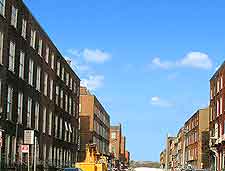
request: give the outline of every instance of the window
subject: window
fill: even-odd
[[[3,102],[2,89],[3,91],[2,85],[2,81],[0,77],[0,114],[3,110]]]
[[[26,38],[26,30],[27,26],[27,22],[23,17],[22,22],[22,31],[21,35],[25,40]]]
[[[0,64],[3,64],[3,41],[4,37],[2,32],[0,32]],[[0,3],[0,4],[1,4],[2,3]],[[1,0],[0,1],[1,2]]]
[[[52,129],[52,112],[49,113],[48,127],[48,134],[51,135]]]
[[[48,74],[46,72],[44,75],[44,95],[47,96],[47,92],[48,80]]]
[[[49,149],[48,160],[50,165],[52,165],[52,146],[53,145],[49,144]]]
[[[14,44],[11,40],[10,44],[9,55],[9,70],[13,72],[14,72],[15,58],[15,42]]]
[[[31,33],[30,46],[34,48],[35,49],[36,33],[37,32],[33,29],[31,29]]]
[[[51,78],[50,83],[50,98],[52,101],[53,97],[53,80]]]
[[[27,127],[31,128],[31,121],[32,119],[31,120],[32,114],[31,115],[32,110],[32,100],[29,96],[28,98],[27,109]]]
[[[220,113],[219,109],[220,111],[219,104],[220,103],[219,100],[217,100],[217,116],[219,116],[219,111]]]
[[[73,80],[71,76],[70,81],[70,88],[72,91],[73,85]]]
[[[13,98],[13,89],[9,84],[8,89],[7,104],[7,119],[10,120],[12,119],[12,112]]]
[[[46,47],[45,60],[47,64],[49,60],[49,47],[47,45]]]
[[[55,116],[55,137],[57,137],[58,133],[58,116]]]
[[[63,90],[61,90],[60,97],[60,107],[63,108]]]
[[[11,25],[15,27],[16,29],[17,25],[17,17],[18,9],[13,6],[12,7],[11,20]]]
[[[37,78],[36,83],[36,88],[39,92],[40,91],[41,77],[41,67],[37,66],[37,76],[36,80]]]
[[[116,139],[116,132],[112,132],[111,137],[112,139]]]
[[[59,86],[56,86],[56,100],[55,98],[56,102],[55,101],[56,105],[59,105]]]
[[[72,111],[72,99],[73,98],[69,97],[69,114],[73,114],[71,113]]]
[[[62,139],[62,118],[60,118],[59,133],[59,138]]]
[[[65,133],[64,138],[64,140],[67,141],[67,137],[68,127],[67,122],[65,122],[65,128],[64,135]]]
[[[222,97],[220,97],[220,113],[221,115],[223,111],[222,110],[222,104],[223,106],[222,101]]]
[[[32,87],[33,85],[33,75],[34,63],[32,59],[29,59],[29,69],[28,78],[28,82]]]
[[[19,70],[19,77],[22,79],[24,79],[24,67],[25,55],[23,51],[20,51],[20,57]]]
[[[43,107],[43,115],[42,122],[43,126],[42,124],[42,130],[44,134],[46,130],[46,107]]]
[[[5,16],[5,0],[0,0],[0,15]]]
[[[22,124],[23,110],[23,94],[24,93],[20,92],[18,94],[18,112],[17,110],[18,114],[18,123]]]
[[[72,130],[71,125],[72,124],[68,123],[69,130],[69,134],[68,141],[71,142],[73,142],[71,140]]]
[[[74,90],[73,88],[75,94],[76,92],[76,81],[74,81]]]
[[[35,105],[35,129],[38,130],[39,126],[39,118],[40,106],[38,102],[36,102]]]
[[[46,144],[43,144],[43,160],[45,164],[46,161]]]
[[[69,73],[66,73],[66,85],[69,86]]]
[[[68,112],[68,96],[69,95],[65,94],[65,111]]]
[[[38,49],[38,53],[41,57],[42,55],[42,45],[43,47],[42,43],[43,45],[42,39],[39,39]]]
[[[223,87],[223,77],[221,75],[220,81],[220,85],[221,83],[220,88],[221,90]]]
[[[61,62],[57,61],[57,75],[60,76],[60,63]]]
[[[64,81],[64,71],[65,71],[64,67],[62,67],[61,79]]]
[[[54,54],[52,54],[51,59],[51,67],[54,71],[54,57],[55,59]]]

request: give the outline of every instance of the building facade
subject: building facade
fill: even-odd
[[[224,146],[225,140],[225,111],[224,113],[225,107],[224,108],[225,102],[225,91],[224,87],[225,73],[225,63],[223,63],[210,80],[210,110],[209,121],[210,139],[209,143],[210,147],[210,165],[212,170],[216,170],[220,171],[225,169],[225,144]]]
[[[121,124],[113,126],[110,127],[110,153],[112,153],[116,161],[117,159],[119,162],[121,155],[121,147],[122,135],[122,131]]]
[[[194,113],[190,119],[186,122],[184,126],[185,130],[185,163],[190,164],[196,169],[205,169],[209,168],[209,117],[209,108],[204,108],[206,109],[201,109]]]
[[[86,87],[81,87],[80,90],[80,126],[81,124],[80,130],[80,134],[81,146],[79,156],[79,160],[82,161],[85,159],[85,150],[86,144],[91,143],[95,143],[97,144],[97,148],[100,153],[104,155],[109,155],[109,151],[110,121],[110,117],[102,105],[99,101],[96,96],[91,94]]]
[[[125,158],[126,144],[126,138],[127,137],[123,136],[121,138],[121,152],[120,161],[124,162],[125,163],[126,158]]]
[[[128,166],[129,166],[130,162],[130,152],[126,150],[125,153],[125,165]]]
[[[80,80],[60,53],[42,28],[25,5],[22,0],[0,0],[0,141],[0,158],[1,168],[8,170],[20,167],[27,162],[27,154],[22,154],[20,148],[24,140],[24,130],[34,130],[37,141],[37,148],[35,153],[34,149],[34,145],[30,145],[29,155],[31,168],[34,164],[34,152],[36,155],[36,159],[38,168],[61,168],[70,166],[76,161],[77,155],[77,140],[79,121],[79,96]]]
[[[166,161],[166,150],[163,150],[160,154],[160,168],[165,169]]]

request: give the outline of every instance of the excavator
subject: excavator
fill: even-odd
[[[102,155],[97,151],[97,147],[96,144],[87,144],[86,147],[86,156],[84,161],[83,162],[79,162],[75,164],[75,168],[78,168],[82,170],[83,171],[108,171],[108,161],[106,157]]]

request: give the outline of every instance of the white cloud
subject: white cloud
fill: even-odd
[[[157,57],[153,59],[152,62],[153,65],[160,68],[167,69],[171,67],[172,67],[173,63],[169,61],[161,61],[161,59]]]
[[[90,75],[89,77],[81,80],[81,85],[86,87],[90,90],[95,90],[102,87],[103,86],[104,76],[102,75]]]
[[[211,69],[212,67],[212,62],[208,55],[204,53],[200,52],[191,52],[187,54],[180,62],[181,65],[186,66],[197,68],[204,69]]]
[[[151,102],[150,100],[151,105],[162,107],[172,107],[173,105],[174,104],[166,100],[162,99],[158,96],[154,96],[152,97],[151,98]]]
[[[186,67],[202,69],[211,69],[212,67],[212,62],[208,55],[204,53],[200,52],[189,52],[189,53],[185,55],[186,56],[182,58],[174,61],[163,61],[158,57],[153,59],[151,63],[151,66],[158,67],[158,68],[167,69],[177,67]]]
[[[108,53],[98,49],[93,50],[91,49],[84,49],[83,54],[84,59],[88,62],[103,63],[111,58],[111,54]]]

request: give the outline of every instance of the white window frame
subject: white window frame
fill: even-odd
[[[3,64],[3,46],[4,40],[4,36],[3,32],[0,31],[0,64]]]
[[[22,30],[21,35],[25,40],[26,38],[27,24],[27,22],[23,17],[22,22]]]
[[[4,18],[5,16],[5,0],[1,0],[0,3],[0,16],[1,14]]]
[[[56,114],[55,119],[55,137],[59,136],[58,135],[58,116]]]
[[[24,79],[24,68],[25,64],[24,66],[25,58],[25,54],[21,49],[20,53],[20,57],[19,70],[19,77],[22,79]]]
[[[39,130],[39,120],[40,110],[40,106],[38,102],[36,102],[35,105],[35,129],[38,130]]]
[[[51,68],[54,70],[55,57],[54,53],[52,53],[51,58]]]
[[[43,112],[42,125],[42,132],[45,133],[46,131],[46,122],[47,110],[45,106],[43,108]]]
[[[71,91],[73,87],[73,80],[71,76],[70,78],[70,87]]]
[[[64,80],[65,68],[62,66],[62,69],[61,78],[63,82]]]
[[[61,65],[59,60],[58,62],[57,60],[57,74],[60,78],[60,65]]]
[[[34,73],[33,75],[34,71],[34,61],[31,59],[29,59],[29,65],[28,78],[28,82],[32,87],[33,85],[33,79]]]
[[[56,97],[55,101],[56,105],[59,105],[59,100],[60,96],[59,92],[60,94],[59,87],[57,84],[56,89]]]
[[[37,66],[37,71],[36,84],[36,88],[40,93],[41,86],[40,88],[41,82],[41,67],[39,66]]]
[[[11,14],[11,25],[16,28],[17,28],[17,21],[18,13],[18,9],[14,6],[12,5],[11,11],[12,9]]]
[[[38,44],[38,53],[41,57],[42,55],[42,51],[43,43],[42,39],[39,39]]]
[[[17,110],[18,116],[17,120],[19,124],[22,124],[23,114],[23,94],[24,93],[20,92],[18,94],[18,105]]]
[[[72,99],[73,98],[69,97],[69,114],[72,114]]]
[[[8,89],[7,104],[7,119],[10,120],[12,119],[12,112],[13,98],[13,90],[12,86],[8,85]]]
[[[50,62],[49,61],[49,54],[50,50],[48,46],[46,46],[45,60],[46,63]]]
[[[53,98],[53,80],[51,78],[50,83],[50,100],[54,99]]]
[[[32,114],[32,100],[29,96],[28,98],[27,105],[27,127],[30,128],[31,128]]]
[[[45,71],[44,76],[44,95],[47,96],[48,88],[48,75]]]
[[[66,85],[69,86],[69,73],[66,73]]]
[[[15,64],[15,55],[16,51],[15,53],[16,47],[15,48],[16,44],[14,42],[10,41],[9,56],[9,64],[8,69],[13,72],[14,72]]]
[[[63,121],[61,117],[60,119],[59,132],[59,138],[62,139],[62,125]]]
[[[68,112],[68,96],[65,92],[65,111]]]
[[[30,45],[34,50],[35,48],[36,34],[36,31],[33,29],[31,29],[31,36],[30,41]]]
[[[52,131],[52,111],[49,112],[48,126],[48,134],[51,135]]]
[[[63,97],[63,90],[61,88],[60,95],[60,107],[63,108],[63,102],[64,98]]]

